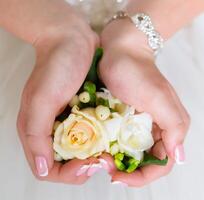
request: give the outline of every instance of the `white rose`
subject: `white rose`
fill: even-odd
[[[85,159],[94,155],[99,154],[104,151],[109,151],[109,142],[107,138],[107,134],[105,132],[104,128],[94,115],[94,109],[92,108],[86,109],[79,111],[79,108],[77,106],[73,106],[72,112],[69,116],[64,122],[59,125],[54,134],[54,141],[53,146],[55,151],[65,160],[76,158],[81,159]]]
[[[119,114],[115,114],[112,119],[110,119],[104,122],[104,125],[108,133],[110,143],[111,142],[116,140],[118,144],[120,149],[120,152],[124,152],[138,160],[141,160],[143,156],[143,152],[148,149],[151,148],[154,143],[151,131],[152,131],[152,119],[150,115],[146,113],[138,114],[132,114],[132,111],[123,117]]]

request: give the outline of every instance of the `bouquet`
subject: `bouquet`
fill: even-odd
[[[75,158],[82,159],[86,159],[92,156],[98,157],[100,155],[104,152],[111,154],[113,156],[115,165],[117,169],[129,173],[133,172],[138,168],[148,164],[167,165],[168,158],[161,160],[150,154],[149,150],[155,144],[152,135],[152,127],[153,121],[151,117],[148,113],[139,113],[131,106],[125,104],[118,99],[112,96],[111,92],[105,88],[103,84],[99,79],[97,73],[97,66],[103,54],[103,50],[100,47],[96,52],[89,72],[84,83],[76,95],[72,99],[67,107],[56,119],[53,130],[53,146],[55,154],[55,161],[62,162],[66,162]]]

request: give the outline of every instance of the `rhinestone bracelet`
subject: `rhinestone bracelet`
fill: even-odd
[[[150,16],[149,16],[144,13],[137,13],[137,14],[133,16],[129,16],[128,13],[127,13],[123,11],[118,11],[111,19],[108,23],[112,22],[113,20],[125,18],[129,17],[136,27],[146,35],[148,39],[148,43],[151,49],[154,51],[154,52],[156,56],[161,48],[162,50],[164,40],[163,39],[160,34],[156,31],[151,20]]]

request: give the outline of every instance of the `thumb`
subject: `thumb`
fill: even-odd
[[[52,138],[51,133],[52,135],[52,128],[55,117],[56,110],[52,104],[46,101],[39,99],[33,97],[30,103],[22,103],[20,111],[18,116],[17,125],[19,133],[20,138],[28,161],[35,176],[47,176],[50,170],[53,166],[54,161],[53,157]]]

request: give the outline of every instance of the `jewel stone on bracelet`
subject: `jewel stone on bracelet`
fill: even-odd
[[[163,47],[163,39],[160,34],[156,31],[152,23],[151,18],[147,15],[143,13],[139,13],[131,17],[132,22],[134,23],[137,28],[147,35],[148,39],[148,43],[150,47],[154,50],[155,54],[157,54],[159,50]]]
[[[158,33],[154,31],[155,32],[151,32],[147,35],[149,35],[148,39],[148,43],[153,50],[155,50],[159,49],[163,47],[163,40],[159,34],[160,33]]]

